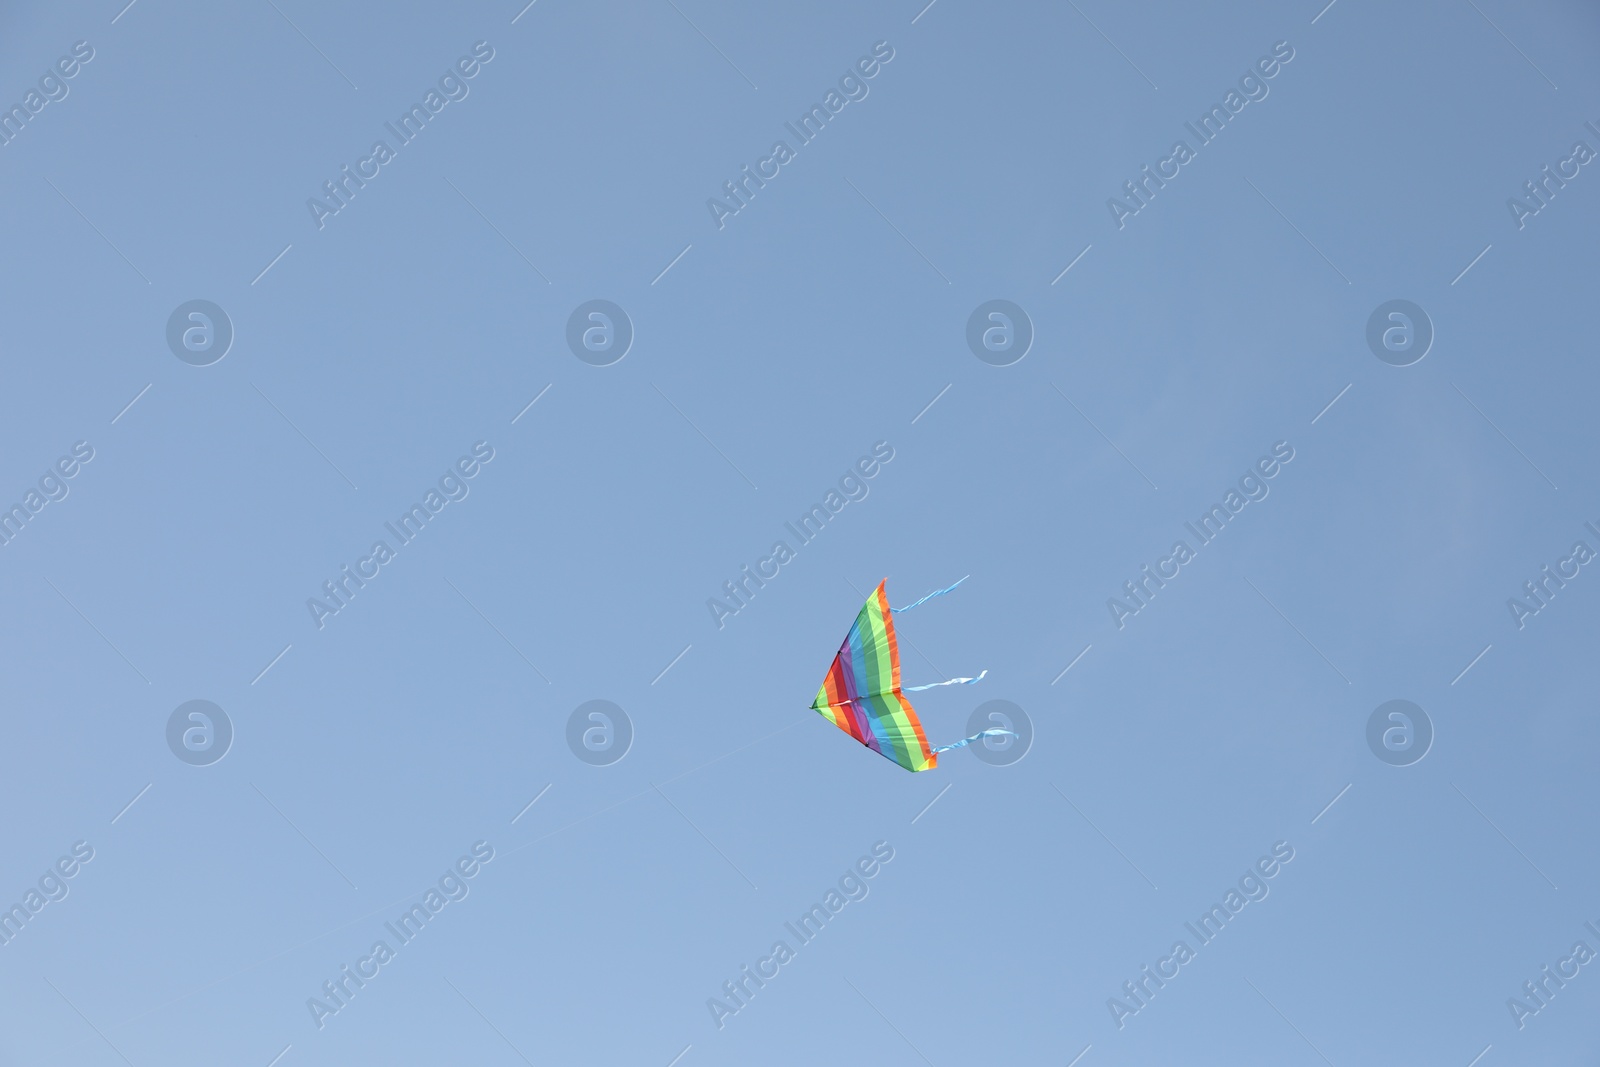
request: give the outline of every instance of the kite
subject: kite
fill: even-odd
[[[988,736],[1015,734],[995,727],[936,749],[929,746],[918,718],[905,694],[953,684],[974,684],[986,676],[987,670],[972,678],[960,678],[903,688],[899,655],[892,614],[907,611],[952,590],[962,582],[934,592],[903,608],[890,609],[885,587],[886,581],[881,581],[858,614],[839,649],[811,707],[851,737],[911,772],[936,768],[939,753],[959,748]]]

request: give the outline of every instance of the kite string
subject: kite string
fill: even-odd
[[[930,593],[911,604],[904,607],[890,609],[896,613],[907,611],[920,605],[933,598],[949,593],[967,579],[968,575],[948,587]]]

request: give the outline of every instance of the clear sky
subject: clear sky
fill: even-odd
[[[464,1063],[739,1064],[1582,1064],[1600,1052],[1600,862],[1595,857],[1600,518],[1592,315],[1600,198],[1600,14],[1579,0],[1187,4],[732,4],[720,0],[350,5],[100,0],[0,8],[0,587],[5,736],[0,811],[0,1065]],[[836,647],[875,582],[900,606],[968,574],[961,588],[898,619],[908,685],[988,673],[914,698],[932,743],[956,741],[986,701],[1020,707],[1027,753],[957,751],[910,775],[807,710]],[[830,518],[807,543],[788,529],[818,504]],[[817,904],[827,922],[809,938],[790,929]]]

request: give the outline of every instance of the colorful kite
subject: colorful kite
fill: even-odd
[[[952,684],[973,684],[985,677],[986,670],[974,678],[959,678],[907,688],[902,688],[899,651],[891,612],[903,612],[954,589],[961,581],[899,609],[890,609],[883,580],[859,612],[838,652],[811,707],[853,738],[911,772],[936,768],[939,753],[958,748],[985,737],[1013,733],[992,728],[948,745],[930,749],[914,709],[904,694]]]

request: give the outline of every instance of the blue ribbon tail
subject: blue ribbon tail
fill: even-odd
[[[969,574],[950,586],[930,593],[911,604],[901,608],[892,608],[891,610],[896,613],[907,611],[920,605],[933,598],[949,593],[968,578]]]
[[[999,728],[990,728],[970,737],[965,738],[953,743],[932,749],[934,753],[941,753],[963,747],[987,737],[994,736],[1002,736],[1020,737],[1015,732]]]
[[[902,687],[902,692],[917,692],[948,685],[957,684],[977,684],[987,673],[985,668],[977,677],[962,677],[950,679],[940,682],[911,687]]]

